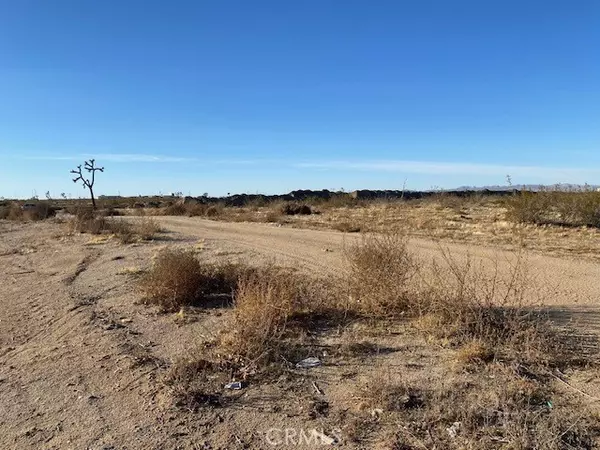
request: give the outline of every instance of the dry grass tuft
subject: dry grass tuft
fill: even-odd
[[[283,270],[272,267],[268,267],[244,274],[239,278],[234,300],[234,314],[233,323],[228,333],[223,336],[222,342],[229,353],[239,356],[252,361],[260,360],[271,361],[284,342],[288,322],[293,314],[301,309],[302,302],[301,293],[298,287],[298,278],[288,271]]]
[[[494,359],[495,353],[489,344],[479,341],[474,340],[463,345],[457,352],[457,361],[462,364],[467,365],[485,363],[491,362]]]
[[[195,412],[202,408],[212,408],[221,407],[226,405],[226,399],[222,392],[224,384],[229,380],[226,374],[226,368],[214,362],[203,359],[182,359],[174,363],[164,379],[166,385],[171,387],[174,406],[191,412]]]
[[[149,218],[144,218],[132,223],[134,229],[134,233],[138,236],[143,240],[151,240],[159,233],[164,231],[158,222],[153,219]]]
[[[230,359],[252,366],[259,370],[270,367],[275,363],[281,364],[287,361],[297,361],[308,356],[313,356],[310,341],[306,341],[307,333],[318,329],[327,329],[342,324],[348,320],[349,316],[338,304],[337,292],[334,286],[320,280],[315,280],[287,269],[269,266],[263,268],[241,271],[234,294],[234,308],[232,320],[226,332],[221,335],[219,350]]]
[[[348,272],[345,279],[349,298],[349,309],[354,310],[368,317],[379,318],[397,316],[410,312],[417,306],[410,290],[410,285],[417,272],[417,266],[407,247],[406,238],[396,234],[378,235],[372,234],[363,236],[361,241],[347,248],[345,254],[348,265]]]
[[[382,368],[378,368],[362,383],[358,385],[355,395],[359,409],[364,409],[390,411],[400,411],[398,410],[417,408],[423,406],[424,400],[422,393],[416,389],[412,388],[397,374]]]
[[[571,403],[568,397],[560,395],[546,379],[523,373],[513,367],[497,364],[479,366],[479,370],[467,373],[444,372],[425,377],[408,379],[385,367],[376,367],[370,375],[357,385],[354,398],[359,412],[348,431],[350,438],[364,444],[382,425],[402,423],[402,427],[392,427],[396,434],[387,437],[383,448],[430,448],[486,450],[491,448],[504,449],[593,449],[600,430],[587,407]],[[361,428],[370,433],[360,433]]]
[[[579,345],[553,327],[543,311],[530,305],[527,299],[531,298],[533,284],[527,273],[523,259],[520,255],[516,255],[509,268],[501,271],[497,262],[491,267],[487,265],[474,266],[468,255],[458,260],[442,249],[442,259],[429,264],[416,260],[408,251],[405,239],[397,235],[368,235],[346,251],[349,269],[344,284],[349,300],[347,308],[371,320],[401,318],[411,319],[416,329],[452,345],[471,346],[472,358],[477,358],[476,345],[494,350],[494,356],[519,363],[562,367],[577,364]],[[479,348],[482,362],[491,358],[483,348]],[[467,348],[463,357],[469,360]]]
[[[570,364],[572,361],[565,343],[560,340],[557,332],[552,326],[543,312],[531,306],[526,299],[531,295],[532,282],[527,273],[523,259],[518,255],[506,273],[501,273],[497,261],[492,267],[474,266],[468,255],[461,263],[454,259],[444,250],[441,264],[436,261],[426,275],[425,285],[421,284],[416,297],[420,299],[421,313],[418,318],[418,327],[422,330],[460,345],[466,345],[474,354],[477,346],[483,354],[494,349],[495,356],[523,363],[532,363],[540,365],[561,364]]]

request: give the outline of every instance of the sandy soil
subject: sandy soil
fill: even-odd
[[[268,224],[215,222],[198,218],[176,217],[155,217],[158,221],[171,231],[190,239],[196,238],[221,251],[223,255],[241,254],[245,258],[271,259],[280,264],[306,268],[316,273],[334,276],[343,269],[343,250],[361,237],[357,235],[327,231],[291,228]],[[500,270],[508,270],[519,259],[538,288],[530,293],[530,301],[556,307],[563,306],[573,309],[593,309],[599,305],[600,293],[600,264],[586,259],[561,258],[547,255],[502,250],[494,247],[436,241],[419,238],[410,238],[409,245],[416,256],[425,260],[440,259],[442,251],[447,251],[460,262],[470,257],[475,264],[482,264],[492,270],[497,264]]]
[[[271,219],[287,227],[316,229],[339,230],[342,225],[368,232],[397,231],[416,238],[437,240],[443,242],[493,247],[506,250],[523,249],[530,253],[567,257],[577,260],[586,259],[600,263],[600,229],[589,227],[568,227],[553,225],[517,224],[507,219],[507,209],[499,201],[490,199],[470,200],[448,197],[444,198],[404,202],[374,202],[354,207],[314,207],[319,214],[303,215],[276,215]],[[269,222],[268,217],[278,210],[273,206],[259,207],[223,208],[220,214],[211,219],[229,222]]]
[[[311,377],[298,385],[284,379],[272,386],[245,391],[234,409],[208,411],[201,414],[185,414],[173,407],[161,378],[168,365],[196,350],[200,342],[213,337],[224,314],[219,310],[200,311],[189,325],[137,303],[139,298],[134,288],[135,272],[150,266],[152,256],[163,246],[192,246],[208,259],[272,260],[325,276],[334,276],[343,269],[343,247],[358,237],[335,232],[284,228],[275,225],[215,222],[193,218],[165,217],[158,219],[168,231],[155,242],[123,246],[112,240],[97,240],[85,235],[66,236],[61,224],[46,223],[20,224],[0,222],[0,448],[106,449],[189,448],[270,448],[263,435],[268,428],[313,427],[327,429],[343,420],[344,411],[333,411],[330,416],[308,421],[306,411],[313,392]],[[575,261],[536,254],[527,256],[525,263],[540,287],[535,298],[558,311],[557,317],[591,331],[600,330],[597,307],[600,296],[600,265],[589,261]],[[470,255],[478,263],[507,266],[516,259],[512,253],[472,245],[444,244],[455,255]],[[345,366],[342,373],[326,367],[317,372],[331,399],[342,399],[349,394],[337,386],[351,367]],[[440,255],[440,243],[414,238],[410,247],[425,260]],[[402,355],[401,366],[426,368],[429,355],[424,345],[418,355]],[[578,387],[597,390],[597,380],[584,380]],[[388,344],[392,347],[402,345],[390,336]]]

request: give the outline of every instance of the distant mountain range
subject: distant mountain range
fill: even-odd
[[[600,189],[600,185],[591,185],[571,184],[566,183],[562,184],[551,185],[531,184],[518,184],[509,186],[507,185],[494,185],[478,187],[472,186],[463,186],[453,189],[443,190],[447,192],[464,191],[466,190],[477,191],[491,190],[489,191],[501,191],[524,190],[533,191],[548,190],[571,191],[585,190],[586,189],[594,191]]]

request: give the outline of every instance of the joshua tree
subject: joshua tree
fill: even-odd
[[[72,170],[69,172],[77,175],[77,177],[73,179],[73,182],[81,181],[83,185],[84,189],[87,188],[89,189],[93,207],[93,209],[96,209],[96,204],[94,195],[93,191],[93,187],[95,180],[95,172],[98,171],[103,172],[105,167],[95,167],[95,162],[94,158],[89,160],[84,162],[84,169],[91,173],[91,180],[83,177],[82,167],[81,165],[77,166],[77,169]]]

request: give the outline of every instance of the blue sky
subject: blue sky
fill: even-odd
[[[411,189],[502,184],[509,173],[515,183],[600,182],[600,2],[595,0],[545,1],[418,0],[187,1],[123,0],[0,0],[0,196],[8,197],[66,193],[78,196],[86,193],[70,181],[68,170],[92,156],[107,169],[97,180],[97,193],[130,195],[178,191],[186,193],[220,195],[230,192],[282,192],[302,188],[368,188],[399,189],[405,184]]]

